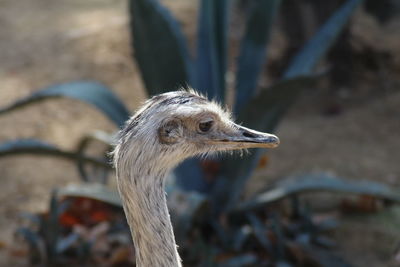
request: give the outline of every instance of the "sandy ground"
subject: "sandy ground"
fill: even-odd
[[[343,88],[334,95],[323,90],[306,93],[292,109],[277,131],[282,141],[281,146],[269,154],[269,161],[267,167],[258,171],[251,183],[250,191],[256,191],[273,181],[291,174],[314,171],[328,171],[343,177],[381,181],[397,188],[400,184],[400,120],[400,100],[399,83],[400,67],[400,38],[394,38],[395,34],[399,34],[400,20],[396,20],[382,28],[369,17],[359,13],[352,28],[358,39],[373,44],[380,49],[391,51],[394,56],[395,69],[377,74],[372,72],[369,78],[358,83],[357,89]],[[98,80],[110,86],[132,111],[146,96],[137,67],[132,63],[128,35],[126,1],[87,0],[83,2],[78,0],[59,1],[41,0],[1,0],[0,5],[0,77],[2,83],[0,93],[0,107],[51,84],[82,79]],[[21,156],[0,159],[0,266],[22,264],[20,259],[10,256],[10,248],[20,212],[45,210],[51,189],[73,182],[79,182],[79,176],[73,164],[62,160],[28,156]],[[65,149],[74,149],[80,137],[95,129],[100,129],[110,132],[115,130],[114,125],[94,109],[76,101],[68,100],[54,100],[0,117],[0,142],[17,138],[34,137],[56,144]],[[400,237],[375,225],[350,224],[337,234],[342,253],[357,266],[384,266],[392,260],[395,247],[390,246],[383,254],[375,251],[374,244],[379,240],[378,236],[393,243],[400,241]],[[187,1],[167,1],[183,22],[184,29],[193,41],[195,6]],[[331,96],[343,103],[343,110],[339,115],[327,117],[320,112],[330,101]],[[363,34],[367,27],[369,35]],[[369,256],[362,257],[367,251]]]

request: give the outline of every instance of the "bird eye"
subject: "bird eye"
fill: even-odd
[[[211,128],[213,124],[213,121],[212,120],[208,121],[199,123],[199,125],[198,126],[200,131],[204,133],[209,131]]]

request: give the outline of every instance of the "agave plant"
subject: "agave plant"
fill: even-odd
[[[226,94],[228,20],[232,3],[228,0],[217,1],[202,0],[199,12],[197,48],[196,58],[190,56],[188,47],[177,22],[167,9],[156,0],[131,0],[129,8],[131,16],[131,25],[134,56],[141,72],[149,95],[161,93],[189,85],[209,97],[224,103]],[[316,65],[332,45],[353,12],[363,0],[349,0],[331,16],[312,38],[303,47],[292,60],[281,79],[268,88],[257,88],[258,80],[266,60],[269,35],[281,0],[258,0],[253,2],[247,16],[246,30],[242,39],[237,64],[235,91],[234,112],[238,119],[253,128],[269,132],[273,131],[288,109],[302,90],[309,87],[319,77],[313,71]],[[192,190],[223,199],[222,210],[226,211],[235,207],[246,182],[258,161],[261,153],[259,149],[244,159],[218,159],[220,167],[217,181],[207,182],[199,160],[195,159],[188,160],[176,169],[176,185],[185,190]],[[0,114],[5,114],[11,111],[49,98],[60,97],[69,97],[94,105],[119,127],[128,118],[130,113],[123,103],[105,86],[99,83],[90,81],[78,81],[49,87],[0,109]],[[84,177],[83,162],[105,165],[105,161],[84,156],[83,151],[93,137],[84,137],[77,152],[66,152],[48,144],[35,140],[14,141],[0,145],[0,156],[21,153],[51,154],[76,159],[81,172]],[[95,139],[104,139],[95,135]]]
[[[176,231],[178,242],[203,248],[199,251],[191,250],[186,253],[186,257],[197,257],[199,253],[212,262],[222,247],[236,252],[244,246],[249,236],[248,225],[261,246],[271,254],[283,256],[284,245],[281,225],[278,218],[272,219],[271,225],[267,227],[253,211],[259,207],[283,197],[295,194],[302,190],[311,190],[326,189],[333,184],[339,183],[339,190],[346,188],[347,184],[330,180],[324,180],[315,186],[314,180],[292,186],[287,184],[281,185],[280,195],[273,191],[267,192],[246,203],[238,204],[245,186],[260,158],[262,150],[257,150],[244,158],[225,158],[215,159],[212,163],[215,168],[211,172],[205,168],[209,162],[204,163],[197,159],[188,160],[179,166],[174,173],[175,177],[168,186],[171,198],[177,194],[183,194],[190,208],[184,214],[172,211],[173,223],[179,226]],[[196,56],[190,55],[188,46],[177,21],[161,3],[156,0],[130,0],[131,28],[134,57],[140,69],[148,94],[153,95],[180,88],[190,86],[213,99],[225,103],[227,89],[228,23],[232,3],[228,0],[202,0],[199,8]],[[236,63],[234,112],[238,119],[250,127],[262,131],[272,132],[283,118],[287,110],[305,88],[311,88],[320,75],[314,72],[317,64],[324,56],[362,0],[347,0],[299,51],[290,63],[280,80],[276,81],[268,88],[258,88],[258,81],[266,62],[269,37],[281,0],[258,0],[253,2],[247,14],[245,32],[241,41],[239,55]],[[99,83],[90,81],[78,81],[49,87],[0,109],[0,114],[5,114],[11,111],[49,98],[60,97],[69,97],[94,105],[120,128],[130,113],[123,103],[105,86]],[[99,140],[108,144],[112,142],[109,136],[99,134],[83,137],[77,151],[63,151],[56,147],[37,140],[14,140],[0,145],[0,156],[25,153],[42,154],[65,157],[75,161],[84,180],[88,180],[88,175],[84,166],[91,165],[106,169],[110,167],[104,157],[98,158],[85,156],[85,149],[92,140]],[[205,249],[205,241],[196,237],[196,231],[204,231],[209,226],[218,237],[218,245]],[[376,193],[370,185],[354,192],[364,192],[392,200],[399,200],[387,187]],[[252,254],[245,254],[231,263],[225,262],[226,266],[239,266],[234,263],[242,260],[244,264],[252,264],[260,261]],[[280,247],[280,252],[276,253],[265,233],[273,232]],[[221,224],[221,217],[227,218],[229,223]],[[191,238],[183,240],[190,231]],[[217,178],[209,180],[210,173]]]
[[[224,103],[226,96],[227,53],[228,24],[231,2],[227,0],[218,1],[202,0],[198,17],[196,56],[190,57],[188,47],[176,21],[158,1],[142,1],[130,0],[131,26],[133,39],[134,55],[142,74],[145,85],[150,95],[172,90],[188,84],[210,97]],[[259,0],[253,2],[248,12],[245,32],[241,42],[235,77],[235,98],[233,109],[239,120],[256,129],[269,132],[273,131],[289,107],[303,89],[307,88],[318,78],[313,71],[318,62],[328,50],[355,9],[363,1],[357,0],[348,1],[332,15],[316,34],[304,46],[292,60],[280,81],[276,81],[270,88],[258,88],[258,80],[265,64],[269,37],[281,0]],[[234,208],[239,200],[246,182],[250,176],[260,157],[261,151],[257,150],[249,157],[238,159],[224,158],[216,160],[221,170],[215,175],[219,178],[210,183],[206,181],[204,171],[198,159],[188,160],[175,170],[177,185],[186,190],[193,190],[211,195],[213,200],[219,203],[216,212],[225,212]]]

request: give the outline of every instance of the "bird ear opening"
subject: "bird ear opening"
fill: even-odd
[[[178,142],[180,137],[181,137],[181,124],[179,120],[171,120],[161,125],[161,126],[158,130],[158,135],[161,143],[166,144],[174,144]]]

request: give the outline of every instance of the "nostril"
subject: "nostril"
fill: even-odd
[[[242,135],[249,138],[253,138],[256,137],[252,134],[248,132],[243,132],[243,134]]]

